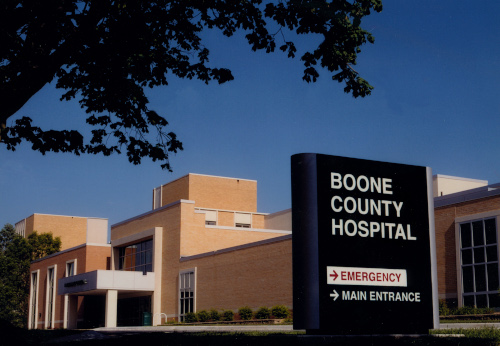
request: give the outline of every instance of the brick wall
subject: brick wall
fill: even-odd
[[[38,303],[37,301],[39,315],[37,328],[41,329],[45,328],[45,323],[47,307],[47,271],[49,267],[56,266],[56,280],[55,287],[56,291],[55,306],[54,328],[63,328],[64,306],[64,295],[57,295],[58,281],[66,276],[66,261],[76,260],[76,274],[80,274],[89,271],[100,269],[106,269],[106,256],[109,257],[110,251],[110,247],[98,246],[82,246],[70,251],[62,252],[55,256],[49,256],[31,264],[30,273],[39,269],[39,282]]]
[[[440,298],[445,298],[452,299],[457,297],[457,264],[456,258],[457,254],[456,249],[455,224],[455,219],[457,218],[476,214],[500,209],[500,195],[486,198],[435,208],[436,253],[437,257],[438,283],[438,292]]]
[[[181,262],[180,270],[196,268],[197,275],[196,296],[197,311],[205,309],[228,309],[235,310],[246,305],[255,310],[262,306],[269,307],[280,304],[292,307],[292,259],[291,238],[284,240],[238,250]],[[169,299],[179,299],[178,292]]]
[[[60,237],[62,242],[61,246],[61,250],[68,249],[82,244],[86,242],[87,224],[87,218],[67,216],[51,215],[39,214],[35,214],[27,219],[26,236],[27,236],[36,230],[38,234],[45,233],[52,233],[53,237]]]
[[[244,244],[277,237],[284,235],[280,233],[262,232],[257,232],[244,229],[246,228],[231,229],[205,228],[204,214],[195,213],[193,204],[182,204],[181,223],[181,248],[180,252],[181,256],[188,256],[240,245]],[[228,213],[219,212],[219,217]],[[234,222],[233,220],[229,226],[234,227]],[[258,218],[253,218],[257,220],[257,226],[259,223]],[[234,215],[230,216],[234,220]],[[259,224],[263,225],[263,221]]]
[[[181,199],[189,199],[189,176],[185,176],[165,185],[162,186],[162,199],[161,206],[166,205],[177,201]]]
[[[257,182],[252,180],[248,180],[189,174],[189,199],[195,201],[197,207],[202,207],[206,208],[253,212],[257,212]]]

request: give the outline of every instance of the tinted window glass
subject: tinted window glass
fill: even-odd
[[[462,248],[470,247],[472,246],[471,237],[471,232],[470,223],[465,223],[467,224],[461,224],[460,227],[462,244]]]
[[[486,219],[488,220],[484,220],[485,231],[486,239],[486,244],[494,244],[497,242],[496,237],[496,224],[495,219]]]
[[[479,246],[484,245],[483,223],[483,222],[484,221],[476,221],[472,223],[473,235],[473,246]]]

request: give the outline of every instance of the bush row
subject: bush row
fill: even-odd
[[[457,308],[453,309],[448,307],[445,300],[440,300],[439,303],[439,315],[441,316],[456,315],[469,315],[486,314],[490,314],[494,312],[494,310],[490,308],[481,308],[466,306],[460,307],[462,308]]]
[[[282,305],[278,305],[271,308],[263,307],[260,308],[254,313],[250,307],[246,306],[239,309],[238,313],[240,320],[251,320],[252,318],[259,319],[268,319],[272,317],[278,319],[284,319],[289,317],[290,313],[287,307]],[[215,309],[210,310],[202,310],[195,313],[190,312],[185,315],[185,322],[187,323],[217,321],[234,321],[234,313],[230,310],[225,310],[220,312]]]

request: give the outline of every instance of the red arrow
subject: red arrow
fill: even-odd
[[[334,277],[333,278],[334,281],[337,279],[338,275],[334,269],[333,274],[330,274],[330,277]]]

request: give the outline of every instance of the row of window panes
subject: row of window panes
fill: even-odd
[[[477,292],[492,291],[497,291],[499,288],[498,263],[490,263],[486,264],[483,264],[471,266],[463,266],[462,269],[463,291],[465,293]]]
[[[464,295],[464,306],[475,306],[479,308],[488,307],[500,307],[500,295],[496,292],[497,293],[481,294]]]
[[[142,242],[124,247],[119,249],[119,269],[127,271],[141,271],[152,272],[152,245],[153,241],[151,239]]]
[[[181,321],[184,321],[184,317],[186,313],[190,312],[194,312],[194,284],[195,286],[194,277],[194,272],[186,272],[180,274],[179,278],[180,296],[180,317]]]
[[[461,248],[466,248],[493,244],[497,244],[496,233],[496,226],[495,219],[493,218],[491,219],[481,220],[460,224],[461,242]]]
[[[462,265],[476,264],[480,263],[489,262],[498,262],[497,244],[493,245],[483,246],[472,248],[462,249],[461,254],[462,252]]]
[[[251,214],[241,213],[234,213],[235,225],[235,227],[250,228],[251,228],[251,221],[252,217]],[[208,225],[217,225],[217,211],[215,210],[204,210],[200,209],[205,212],[205,224]],[[247,219],[249,219],[250,223],[248,222],[244,222],[238,221],[242,218]]]
[[[462,273],[463,297],[463,302],[465,306],[490,307],[496,307],[500,306],[500,300],[498,297],[499,279],[499,275],[496,222],[495,218],[479,220],[460,224],[460,234]]]
[[[180,276],[180,288],[181,290],[186,289],[193,289],[194,283],[194,272],[189,272],[187,273],[182,273]]]
[[[147,264],[151,264],[152,262],[152,251],[148,250],[148,251],[132,254],[134,255],[128,255],[122,256],[120,257],[121,263],[121,268],[119,269],[125,269],[135,267],[139,265]]]

